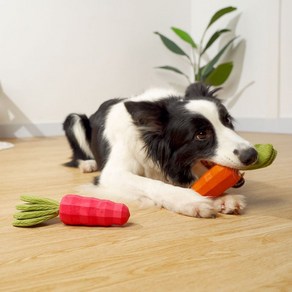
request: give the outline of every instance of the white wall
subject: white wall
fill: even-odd
[[[153,67],[170,63],[180,63],[180,59],[167,51],[153,32],[170,33],[169,27],[174,24],[187,30],[190,30],[190,1],[150,0],[146,1],[126,0],[21,0],[0,0],[0,80],[2,88],[0,95],[0,136],[52,135],[63,133],[60,124],[69,112],[78,112],[92,114],[102,101],[114,97],[121,97],[139,93],[151,86],[167,86],[169,81],[185,86],[184,80],[177,79],[174,75],[156,71]]]
[[[159,31],[175,39],[174,34],[168,29],[173,25],[191,32],[198,39],[210,17],[217,9],[230,5],[238,7],[238,11],[225,17],[218,24],[234,26],[236,32],[245,42],[237,40],[238,48],[235,55],[236,60],[233,78],[229,80],[221,97],[227,98],[226,103],[237,120],[239,129],[253,131],[292,132],[292,104],[291,91],[292,85],[289,78],[292,61],[291,53],[292,49],[291,20],[289,13],[292,3],[287,0],[171,0],[150,0],[146,1],[128,0],[12,0],[8,1],[0,0],[0,81],[2,89],[0,93],[0,136],[56,135],[62,133],[61,124],[65,116],[70,112],[83,112],[90,115],[104,100],[112,97],[125,96],[138,93],[151,86],[186,86],[185,81],[176,75],[157,71],[153,67],[166,64],[186,68],[184,61],[167,51],[153,32]],[[214,50],[223,45],[221,41]],[[238,99],[237,94],[242,93]],[[214,28],[220,27],[214,24]]]
[[[280,81],[280,92],[279,111],[279,115],[284,118],[292,118],[292,88],[291,79],[292,57],[292,21],[291,17],[292,7],[292,2],[289,0],[282,0],[281,19],[280,26],[281,24],[281,29],[280,36],[281,34],[280,53]]]

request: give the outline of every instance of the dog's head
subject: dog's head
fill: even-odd
[[[187,88],[185,100],[189,100],[186,106],[187,109],[195,115],[199,113],[203,116],[207,123],[205,127],[204,125],[201,132],[199,131],[195,138],[197,141],[201,141],[207,143],[212,139],[214,140],[213,147],[210,147],[210,156],[207,158],[212,162],[233,168],[239,169],[254,163],[257,159],[257,152],[251,144],[237,134],[234,130],[233,119],[225,107],[214,95],[218,88],[210,92],[209,88],[201,83],[191,85]]]
[[[135,125],[140,129],[147,153],[152,160],[159,165],[169,180],[176,184],[183,185],[189,184],[195,179],[192,170],[193,166],[199,162],[204,161],[214,163],[233,168],[239,169],[251,164],[257,160],[257,152],[250,143],[241,137],[234,131],[233,120],[224,105],[214,95],[217,90],[212,91],[206,86],[200,83],[193,84],[188,87],[184,98],[176,97],[163,98],[158,101],[150,102],[126,102],[125,105],[128,111],[131,115]]]

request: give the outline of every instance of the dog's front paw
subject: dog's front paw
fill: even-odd
[[[217,213],[217,211],[214,207],[213,202],[208,200],[203,200],[205,201],[190,202],[184,205],[180,206],[178,213],[189,216],[200,218],[215,218]]]
[[[78,166],[81,172],[84,173],[89,173],[97,171],[97,165],[95,160],[79,160],[78,162]]]
[[[246,206],[246,204],[245,197],[241,195],[224,195],[214,200],[214,207],[219,213],[228,214],[235,214],[237,215],[242,213]]]

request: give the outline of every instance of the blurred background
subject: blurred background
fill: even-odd
[[[166,49],[154,32],[158,31],[174,40],[178,40],[169,28],[175,26],[188,31],[195,40],[200,38],[212,14],[224,6],[236,6],[237,11],[217,23],[232,28],[239,37],[234,46],[237,50],[229,52],[234,60],[234,73],[226,83],[220,95],[236,120],[236,129],[243,131],[251,131],[281,133],[292,133],[292,86],[289,73],[292,66],[292,21],[291,16],[292,2],[288,0],[238,0],[234,1],[198,0],[121,0],[0,0],[0,138],[62,135],[62,123],[67,114],[73,112],[92,114],[103,101],[115,97],[126,97],[138,94],[151,87],[174,87],[183,91],[188,84],[186,80],[175,74],[155,69],[155,67],[170,64],[186,70],[187,64],[181,57],[173,54]],[[218,41],[212,49],[216,51],[224,44]],[[189,48],[186,43],[181,45],[186,52]],[[226,54],[225,59],[231,57]]]

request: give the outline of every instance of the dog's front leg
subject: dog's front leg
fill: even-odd
[[[215,217],[217,212],[213,205],[213,201],[203,197],[196,193],[192,190],[170,185],[166,183],[136,175],[129,172],[109,172],[105,171],[101,174],[100,183],[103,188],[115,186],[115,190],[119,192],[122,197],[122,192],[128,196],[131,195],[134,200],[146,198],[152,200],[157,205],[177,213],[183,214],[188,216],[209,218],[210,217]]]

